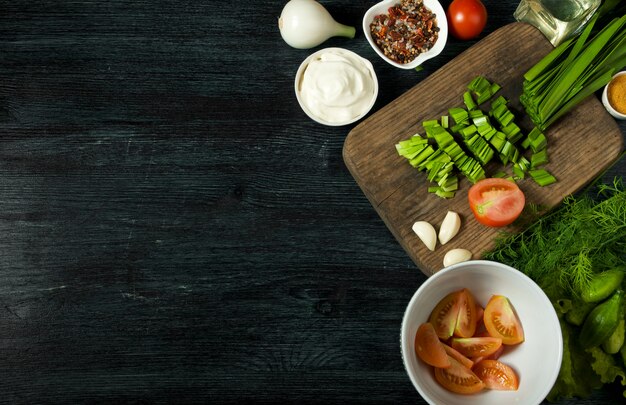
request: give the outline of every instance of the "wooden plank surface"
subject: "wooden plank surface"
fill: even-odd
[[[284,44],[276,24],[284,3],[270,0],[228,2],[228,7],[214,1],[96,1],[0,0],[0,305],[0,405],[65,404],[351,404],[368,405],[425,404],[403,368],[399,342],[402,315],[415,290],[426,280],[386,227],[345,166],[341,153],[350,127],[327,127],[310,120],[296,102],[293,86],[296,69],[307,55],[328,45],[347,48],[371,60],[382,86],[373,114],[478,42],[449,40],[443,53],[419,72],[396,69],[378,57],[358,29],[355,39],[333,38],[314,50],[298,50]],[[338,21],[359,27],[364,13],[375,2],[321,1]],[[511,22],[519,0],[485,1],[490,17],[481,38]],[[622,403],[620,383],[580,400],[562,400],[559,405],[600,405]],[[626,178],[626,159],[610,171]]]
[[[343,151],[344,160],[352,175],[387,226],[418,267],[428,276],[442,267],[443,255],[452,248],[466,248],[473,252],[475,259],[492,246],[496,237],[502,230],[515,230],[512,226],[503,228],[489,228],[478,224],[473,217],[466,199],[467,191],[471,184],[464,178],[460,183],[460,189],[455,198],[446,200],[427,192],[429,184],[424,174],[411,167],[405,159],[397,154],[394,144],[418,132],[423,134],[422,121],[442,117],[450,107],[463,106],[462,94],[470,80],[479,74],[502,85],[501,93],[509,100],[526,131],[531,128],[529,120],[525,118],[519,100],[524,73],[552,49],[549,43],[537,29],[523,23],[512,23],[497,30],[469,49],[354,128],[346,138]],[[575,192],[596,176],[617,158],[624,145],[620,129],[595,97],[590,97],[546,132],[549,142],[550,163],[544,166],[557,177],[558,182],[548,187],[539,187],[529,178],[518,183],[526,196],[527,202],[549,207],[559,204],[564,196]],[[457,211],[462,217],[462,231],[449,243],[430,253],[410,228],[415,221],[426,220],[438,228],[448,210]],[[487,167],[488,176],[503,167],[494,165]]]

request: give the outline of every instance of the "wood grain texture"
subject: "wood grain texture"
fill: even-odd
[[[391,234],[345,167],[341,151],[350,127],[324,127],[309,120],[296,103],[292,80],[301,61],[314,50],[293,50],[283,42],[275,24],[285,2],[272,0],[218,2],[189,0],[83,1],[0,0],[0,341],[0,404],[196,403],[227,404],[371,404],[424,403],[406,375],[400,355],[399,336],[402,313],[414,291],[426,279]],[[347,47],[372,61],[382,87],[373,113],[393,101],[476,42],[450,41],[444,53],[418,73],[398,70],[379,59],[359,31],[353,40],[334,38],[323,45]],[[340,0],[322,2],[338,21],[356,26],[371,3]],[[486,1],[492,14],[484,36],[511,21],[516,1]],[[606,403],[621,397],[620,391],[601,391],[582,404]],[[615,172],[626,174],[623,164]]]
[[[482,253],[492,248],[497,237],[504,230],[513,231],[513,225],[507,229],[483,227],[475,220],[464,196],[471,185],[466,179],[461,180],[458,197],[447,200],[426,192],[430,185],[424,173],[418,173],[395,151],[395,144],[417,133],[425,134],[420,122],[448,114],[449,107],[463,107],[462,95],[467,85],[474,77],[481,75],[502,86],[501,94],[509,100],[511,107],[520,118],[522,109],[519,101],[524,73],[553,48],[538,30],[527,24],[513,23],[497,30],[353,129],[346,138],[343,154],[347,166],[366,195],[391,231],[419,268],[429,276],[440,269],[446,252],[454,248],[464,248],[473,252],[475,258],[480,258]],[[564,197],[577,191],[597,176],[617,159],[623,148],[622,135],[618,126],[597,99],[590,98],[546,131],[549,144],[550,162],[545,166],[559,181],[549,187],[539,187],[530,177],[519,182],[528,202],[541,207],[551,208],[559,204]],[[439,227],[448,210],[461,214],[463,224],[460,232],[452,241],[431,253],[410,228],[414,222],[424,220]],[[494,163],[487,167],[487,175],[502,169],[502,165]],[[526,133],[532,128],[527,120],[521,123]]]

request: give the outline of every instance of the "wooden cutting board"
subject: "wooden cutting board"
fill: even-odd
[[[502,228],[489,228],[480,224],[474,219],[467,202],[467,194],[470,184],[465,178],[460,181],[460,188],[454,198],[446,200],[427,192],[429,184],[424,174],[411,167],[405,159],[397,154],[394,144],[416,133],[425,134],[420,122],[445,116],[449,107],[463,106],[462,97],[468,82],[479,74],[503,86],[500,93],[507,98],[516,111],[523,111],[519,101],[524,73],[551,50],[552,46],[538,30],[528,24],[512,23],[492,33],[392,102],[362,122],[349,133],[344,143],[343,158],[350,172],[389,229],[421,271],[429,276],[441,268],[444,254],[452,248],[465,248],[473,252],[473,259],[479,259],[484,251],[494,247],[495,239],[502,230],[517,231],[513,226]],[[542,188],[536,185],[532,179],[521,180],[518,184],[525,194],[527,202],[553,208],[566,196],[579,190],[616,160],[623,148],[622,134],[616,123],[593,95],[556,123],[546,132],[550,162],[544,167],[557,177],[558,183]],[[438,244],[434,252],[429,251],[412,231],[412,224],[419,220],[429,221],[437,230],[448,210],[457,211],[462,217],[462,227],[458,235],[444,246]],[[494,165],[487,170],[488,175],[503,167]],[[531,129],[528,118],[521,121],[523,128]]]

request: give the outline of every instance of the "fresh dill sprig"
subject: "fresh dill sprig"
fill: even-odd
[[[589,286],[590,281],[594,275],[611,268],[626,267],[626,193],[621,178],[615,178],[612,184],[598,184],[598,194],[594,197],[589,193],[566,197],[560,206],[539,219],[524,231],[517,234],[500,236],[496,243],[496,247],[482,256],[487,259],[502,262],[520,270],[536,281],[550,297],[555,299],[565,296],[577,296]]]

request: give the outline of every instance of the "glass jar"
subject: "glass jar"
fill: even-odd
[[[514,18],[518,21],[528,23],[538,28],[555,47],[565,40],[579,33],[600,5],[601,0],[521,0],[514,14]]]

